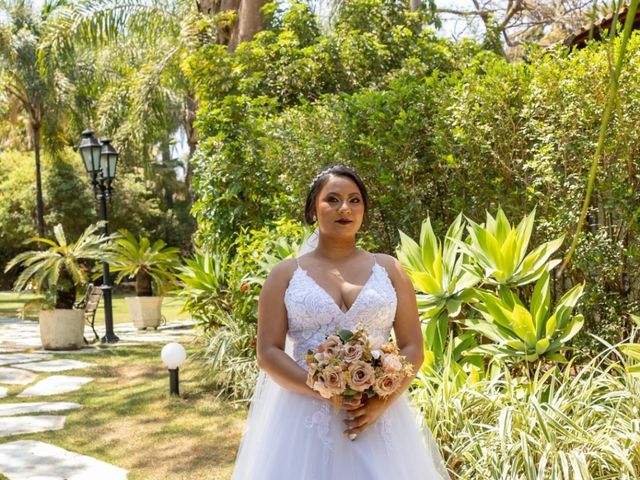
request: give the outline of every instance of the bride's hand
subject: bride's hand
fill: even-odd
[[[340,408],[347,411],[352,411],[359,408],[363,405],[363,397],[361,393],[357,393],[347,400],[343,398]]]
[[[350,417],[344,421],[348,428],[344,433],[349,436],[356,435],[362,432],[376,421],[384,412],[391,403],[387,400],[383,399],[376,395],[368,399],[359,407],[350,411],[348,415]]]

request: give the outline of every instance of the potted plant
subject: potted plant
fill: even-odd
[[[85,287],[89,280],[89,273],[86,262],[106,259],[108,237],[95,232],[105,224],[100,222],[88,227],[75,242],[68,243],[63,228],[60,224],[55,226],[53,239],[38,237],[29,238],[25,243],[39,243],[49,247],[44,250],[36,250],[24,252],[13,258],[6,266],[5,273],[15,267],[25,267],[14,283],[14,290],[21,291],[32,285],[36,293],[44,295],[39,316],[40,333],[43,349],[50,350],[80,349],[84,342],[84,310],[73,308],[78,290]]]
[[[115,282],[120,283],[124,278],[135,279],[135,297],[130,297],[126,299],[134,326],[139,329],[150,328],[157,328],[161,320],[162,295],[176,280],[174,271],[179,266],[179,249],[174,247],[167,247],[165,241],[157,240],[152,245],[148,238],[142,236],[138,239],[129,231],[123,229],[118,231],[121,236],[115,239],[110,245],[111,259],[114,272],[119,272]]]

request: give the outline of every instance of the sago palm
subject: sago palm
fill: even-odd
[[[179,249],[174,247],[167,247],[165,241],[157,240],[152,244],[148,238],[141,236],[139,240],[129,231],[123,229],[118,231],[121,236],[111,243],[110,248],[112,271],[118,272],[116,283],[120,282],[125,278],[134,278],[137,296],[152,296],[154,292],[153,284],[157,293],[161,293],[171,284],[175,281],[175,270],[179,264]]]
[[[33,237],[25,243],[39,243],[49,247],[45,250],[36,250],[24,252],[13,258],[6,266],[5,272],[15,267],[24,267],[14,284],[14,290],[21,291],[32,284],[37,293],[45,293],[52,301],[57,309],[72,308],[75,301],[78,287],[88,282],[90,273],[85,261],[94,261],[106,259],[107,253],[107,241],[111,238],[96,233],[103,225],[103,221],[88,227],[80,236],[77,241],[69,243],[65,235],[62,225],[58,224],[54,228],[54,238]]]

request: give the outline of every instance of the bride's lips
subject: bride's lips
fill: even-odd
[[[339,219],[335,222],[338,223],[342,225],[347,225],[351,223],[353,223],[353,221],[348,219]]]

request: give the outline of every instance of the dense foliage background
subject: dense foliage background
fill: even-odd
[[[532,46],[526,61],[512,63],[471,43],[453,43],[435,37],[425,23],[430,19],[407,10],[401,2],[358,0],[349,3],[330,33],[322,33],[304,4],[297,4],[273,22],[272,27],[241,46],[233,56],[218,47],[203,46],[185,62],[201,103],[197,123],[204,137],[194,161],[195,214],[198,221],[198,239],[204,245],[214,245],[244,227],[259,228],[280,218],[301,219],[306,186],[319,168],[336,161],[356,166],[368,183],[373,199],[373,216],[367,233],[377,250],[393,253],[398,241],[398,229],[416,237],[423,219],[429,214],[439,235],[460,211],[479,222],[499,205],[515,220],[536,207],[538,226],[533,236],[538,243],[562,235],[572,236],[577,221],[609,82],[608,44],[596,43],[573,53],[562,47],[542,51]],[[588,282],[583,308],[588,322],[585,330],[611,341],[625,337],[632,325],[627,314],[638,310],[638,237],[640,144],[634,132],[640,106],[638,71],[640,66],[640,36],[632,37],[614,121],[611,126],[588,220],[571,268],[553,283],[556,296],[582,281]],[[595,341],[583,334],[581,342],[596,350]]]

